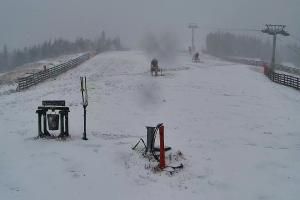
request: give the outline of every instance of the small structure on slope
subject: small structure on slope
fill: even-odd
[[[50,138],[54,138],[58,137],[61,138],[65,138],[69,136],[69,126],[68,119],[69,107],[65,107],[65,101],[63,100],[49,100],[45,101],[42,101],[42,106],[38,106],[38,110],[37,108],[36,112],[38,115],[38,137],[42,138],[46,137]],[[60,134],[57,136],[50,134],[50,131],[54,131],[59,129],[60,126]],[[48,121],[48,125],[47,127],[47,123]]]

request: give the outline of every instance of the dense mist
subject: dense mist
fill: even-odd
[[[125,0],[42,0],[29,0],[25,1],[11,0],[1,0],[0,13],[0,49],[2,53],[11,52],[31,47],[59,38],[70,41],[74,41],[78,38],[85,38],[94,41],[103,30],[112,38],[119,36],[125,47],[134,48],[142,47],[149,55],[149,59],[156,57],[162,62],[169,62],[174,60],[174,50],[186,50],[191,44],[191,31],[188,27],[188,23],[195,23],[199,26],[195,31],[195,45],[197,50],[205,49],[205,38],[208,33],[221,30],[231,31],[243,35],[254,35],[264,42],[270,39],[265,33],[251,33],[250,29],[262,30],[267,23],[287,25],[286,30],[292,35],[277,42],[287,44],[293,49],[297,49],[300,44],[300,26],[298,22],[300,6],[300,0],[289,0],[285,1],[279,0],[227,0],[223,1],[215,0],[189,0],[185,1],[173,0]],[[293,56],[283,56],[297,61],[298,53]]]
[[[145,51],[149,58],[150,59],[151,59],[155,58],[159,60],[159,62],[165,63],[169,63],[169,64],[173,63],[176,59],[177,52],[180,46],[179,41],[177,37],[174,33],[170,32],[166,32],[159,34],[149,33],[145,34],[141,40],[140,45],[141,48]]]
[[[79,37],[93,39],[104,30],[113,37],[119,35],[123,43],[131,47],[136,47],[146,31],[156,33],[166,31],[175,32],[183,42],[184,47],[190,44],[190,31],[187,26],[192,22],[198,24],[200,28],[197,31],[197,36],[205,35],[209,28],[252,28],[261,29],[266,23],[283,24],[287,25],[288,30],[295,35],[300,37],[300,26],[298,22],[299,16],[300,4],[300,0],[250,0],[227,0],[223,1],[215,0],[189,0],[185,1],[173,0],[154,0],[150,1],[146,0],[86,0],[28,0],[24,1],[14,0],[1,0],[0,13],[0,25],[1,29],[0,40],[0,47],[6,44],[9,50],[35,45],[50,39],[61,38],[69,40],[73,40]],[[204,41],[197,41],[199,46]]]

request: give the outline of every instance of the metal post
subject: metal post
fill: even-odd
[[[164,169],[165,167],[165,155],[164,140],[164,127],[163,125],[159,128],[160,138],[160,157],[159,161],[160,159],[160,163],[159,165],[160,169]]]
[[[65,136],[67,136],[68,138],[69,134],[69,130],[68,117],[68,112],[70,111],[65,111]]]
[[[47,122],[46,111],[44,111],[42,115],[43,115],[43,124],[44,134],[42,135],[46,136],[50,136],[50,134],[47,130]]]
[[[270,68],[272,72],[275,68],[275,64],[276,48],[276,38],[277,34],[279,34],[285,36],[289,36],[290,34],[286,31],[284,30],[286,26],[284,25],[278,25],[266,24],[266,28],[261,31],[264,33],[266,33],[273,36],[273,44],[272,55],[271,64]]]
[[[194,28],[192,28],[192,52],[195,52],[194,37]]]
[[[60,137],[64,137],[65,136],[64,125],[64,115],[63,111],[59,111],[60,119]]]
[[[42,136],[41,125],[41,113],[38,113],[38,136],[41,137]]]
[[[87,136],[86,135],[86,107],[88,106],[83,106],[84,108],[84,130],[82,139],[84,140],[88,140]]]
[[[276,34],[274,34],[273,37],[273,45],[272,56],[271,65],[271,69],[274,70],[275,68],[275,61],[276,47]]]
[[[191,28],[192,32],[192,44],[191,49],[192,47],[192,53],[196,52],[195,51],[194,38],[194,29],[198,28],[198,25],[194,23],[190,23],[192,24],[189,24],[188,28]]]
[[[88,97],[87,88],[86,81],[86,77],[80,77],[81,83],[81,89],[82,99],[82,103],[84,110],[84,128],[83,135],[82,139],[84,140],[88,140],[86,136],[86,108],[88,105]]]
[[[38,137],[42,137],[43,135],[42,130],[41,126],[42,127],[41,123],[42,113],[44,111],[40,110],[37,110],[36,112],[38,115]]]
[[[154,147],[154,143],[153,138],[154,140],[155,127],[146,127],[147,129],[147,143],[146,152],[152,152]]]

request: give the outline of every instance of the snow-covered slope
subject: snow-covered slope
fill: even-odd
[[[180,55],[173,64],[159,64],[166,69],[165,76],[151,77],[149,70],[149,59],[141,52],[130,51],[126,52],[113,52],[101,54],[62,75],[22,92],[0,96],[0,122],[1,126],[0,155],[0,199],[22,199],[38,200],[62,199],[66,200],[97,199],[226,199],[234,200],[271,199],[300,199],[300,159],[299,155],[300,151],[300,98],[299,91],[273,83],[264,76],[260,68],[219,61],[207,56],[201,56],[202,63],[193,64],[186,55]],[[131,149],[140,137],[146,138],[146,126],[155,126],[159,121],[165,124],[165,143],[184,155],[184,169],[171,177],[164,173],[154,173],[146,167],[148,161]],[[34,112],[43,99],[64,99],[70,108],[70,140],[64,141],[33,139],[37,134],[37,116]],[[89,104],[87,114],[88,141],[81,140],[83,115],[80,92],[80,76],[87,76],[89,95]]]

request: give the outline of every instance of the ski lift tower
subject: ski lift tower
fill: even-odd
[[[188,27],[189,28],[192,30],[192,47],[191,45],[192,49],[192,52],[195,52],[194,37],[194,31],[197,27],[198,29],[198,25],[194,23],[190,23]]]
[[[276,25],[266,24],[266,28],[261,31],[264,33],[266,33],[273,36],[273,48],[272,53],[271,66],[271,70],[274,70],[275,66],[275,60],[276,44],[276,40],[277,34],[279,34],[285,36],[289,36],[290,34],[286,31],[284,30],[286,26],[287,25]]]

